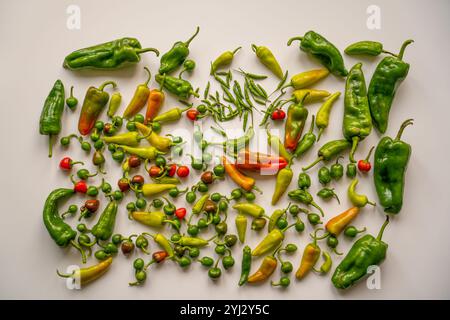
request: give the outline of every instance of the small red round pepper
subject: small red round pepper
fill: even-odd
[[[199,114],[200,114],[198,110],[194,109],[191,109],[186,112],[186,114],[187,118],[191,120],[192,121],[198,120],[197,119]]]
[[[74,186],[74,191],[80,193],[86,193],[88,188],[87,183],[83,180],[79,180],[81,181],[76,182]]]
[[[148,171],[150,177],[157,177],[161,175],[162,173],[162,169],[160,167],[156,166],[151,166],[149,170]]]
[[[286,115],[286,113],[281,109],[277,109],[273,111],[271,115],[271,119],[274,120],[281,120],[285,119]]]
[[[69,157],[65,157],[63,158],[62,158],[59,164],[59,167],[63,170],[70,171],[74,164],[80,164],[84,165],[85,164],[81,161],[74,161]]]
[[[128,159],[128,163],[129,167],[134,168],[139,167],[141,163],[141,162],[140,158],[134,155],[130,155]]]
[[[187,177],[189,174],[189,168],[186,166],[181,166],[179,167],[178,167],[177,171],[177,175],[180,177]]]
[[[175,211],[175,215],[176,215],[178,219],[182,220],[186,216],[187,210],[184,208],[179,208]]]
[[[372,147],[369,152],[367,156],[364,160],[359,160],[357,166],[358,164],[358,167],[359,171],[364,172],[369,172],[371,169],[371,164],[369,160],[369,159],[374,148],[375,147]]]
[[[125,192],[129,190],[130,188],[129,184],[129,180],[126,178],[120,178],[118,182],[118,186],[121,192]]]
[[[132,177],[131,182],[132,184],[141,186],[142,185],[143,185],[145,181],[143,176],[141,175],[136,175]]]
[[[168,169],[167,174],[169,177],[173,177],[175,174],[177,170],[177,165],[175,164],[171,164]]]

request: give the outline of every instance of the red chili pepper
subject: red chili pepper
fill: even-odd
[[[186,166],[181,166],[179,167],[178,167],[177,171],[177,175],[180,177],[187,177],[189,174],[189,168]]]
[[[369,152],[367,156],[364,160],[359,160],[358,163],[358,167],[359,171],[364,172],[369,172],[371,169],[371,164],[369,160],[369,159],[374,148],[375,147],[372,147]]]
[[[173,177],[175,174],[177,170],[177,165],[175,164],[171,164],[169,167],[168,172],[167,170],[167,174],[169,177]]]
[[[175,211],[175,215],[176,215],[178,219],[183,220],[186,215],[187,212],[185,208],[179,208]]]
[[[251,152],[245,149],[244,149],[239,152],[236,162],[236,167],[240,169],[253,171],[260,172],[263,170],[272,170],[277,171],[282,169],[286,167],[288,163],[286,159],[280,156],[273,156],[256,152]]]
[[[130,188],[129,184],[129,180],[126,178],[120,178],[118,182],[118,186],[121,192],[125,192],[129,190]]]
[[[160,167],[156,166],[151,166],[149,170],[148,171],[148,172],[151,178],[152,177],[157,177],[161,175],[162,171],[162,169]]]
[[[157,263],[163,262],[168,256],[168,253],[165,251],[156,251],[158,252],[154,252],[152,255],[153,260]]]
[[[276,109],[276,111],[275,109],[271,115],[271,119],[274,120],[281,120],[285,119],[286,115],[286,113],[281,109]]]
[[[193,121],[197,120],[198,114],[199,116],[199,111],[198,111],[195,109],[191,109],[186,112],[186,114],[187,118],[191,120],[192,121]]]
[[[80,164],[84,165],[85,164],[81,161],[74,161],[69,157],[66,157],[62,158],[59,164],[59,166],[62,170],[66,170],[67,171],[71,170],[72,166],[76,164]]]
[[[140,158],[134,155],[130,155],[128,159],[128,163],[129,167],[134,168],[139,167],[141,163],[141,162]]]
[[[76,182],[74,186],[74,191],[80,193],[86,193],[88,188],[87,183],[83,180],[79,180],[81,181]]]

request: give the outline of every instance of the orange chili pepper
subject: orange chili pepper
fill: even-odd
[[[151,90],[149,95],[146,113],[144,123],[145,124],[152,121],[155,116],[157,115],[163,104],[165,99],[165,95],[164,94],[161,90],[157,89],[152,89],[154,90]]]
[[[355,218],[356,218],[360,210],[358,207],[353,207],[336,216],[329,220],[325,226],[326,230],[331,234],[336,237],[340,234],[351,221]]]
[[[303,279],[314,267],[318,260],[320,256],[321,250],[317,243],[316,231],[314,234],[313,241],[306,246],[303,252],[300,265],[295,275],[298,280]]]
[[[222,156],[222,162],[224,166],[226,172],[234,182],[240,186],[243,189],[247,191],[251,191],[253,188],[255,184],[255,180],[254,179],[243,174],[239,171],[233,163],[228,162],[228,161],[225,156]]]

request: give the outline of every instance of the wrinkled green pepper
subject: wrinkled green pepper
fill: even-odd
[[[182,99],[189,99],[192,94],[196,97],[200,96],[194,91],[192,86],[189,81],[182,79],[166,75],[161,75],[159,74],[155,76],[155,80],[161,85],[161,87],[165,89],[172,94]]]

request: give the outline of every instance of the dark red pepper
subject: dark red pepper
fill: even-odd
[[[84,180],[80,180],[74,184],[74,191],[80,193],[86,193],[88,188],[87,184]]]
[[[126,178],[120,178],[118,182],[118,186],[121,192],[125,192],[129,190],[130,189],[129,180]]]
[[[170,177],[173,177],[175,174],[177,170],[177,166],[176,164],[172,164],[170,165],[169,166],[169,167],[167,171],[167,175]]]
[[[132,177],[131,182],[133,185],[137,185],[139,186],[143,185],[145,181],[143,176],[139,175],[136,175]]]
[[[74,161],[69,157],[65,157],[63,158],[62,158],[59,164],[59,167],[63,170],[70,171],[74,164],[80,164],[84,165],[85,164],[81,161]]]
[[[134,155],[130,155],[128,159],[128,164],[130,168],[135,168],[140,166],[141,162],[140,158]]]

